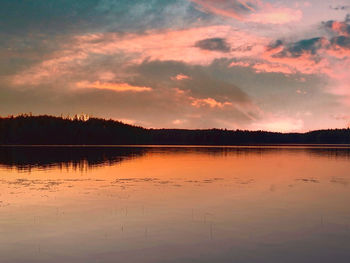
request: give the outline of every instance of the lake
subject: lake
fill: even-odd
[[[350,262],[350,149],[346,147],[295,146],[291,147],[264,147],[0,147],[0,263],[63,262],[142,262],[162,263],[173,262],[269,262],[338,262]]]

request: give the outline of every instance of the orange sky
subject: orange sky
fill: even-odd
[[[25,113],[62,115],[87,114],[98,117],[111,118],[146,127],[165,128],[218,128],[281,131],[306,131],[315,129],[348,127],[350,120],[350,78],[348,72],[350,65],[350,8],[346,0],[333,1],[217,0],[156,0],[150,4],[145,1],[84,0],[71,3],[59,2],[48,5],[31,1],[5,3],[0,18],[0,54],[4,62],[0,67],[0,115]]]

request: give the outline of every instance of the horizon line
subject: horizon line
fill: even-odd
[[[133,127],[137,128],[141,128],[147,130],[174,130],[197,131],[207,131],[212,130],[229,131],[234,132],[238,131],[247,132],[264,132],[269,133],[290,134],[305,134],[320,131],[345,130],[350,129],[350,127],[338,128],[327,128],[319,129],[304,131],[273,131],[265,130],[259,129],[261,130],[238,129],[218,128],[212,127],[214,128],[156,128],[150,127],[146,128],[143,126],[127,123],[116,119],[100,117],[96,117],[91,115],[82,113],[83,114],[75,114],[71,117],[69,114],[65,116],[62,114],[59,116],[55,115],[43,114],[34,115],[30,112],[31,113],[24,113],[16,115],[8,115],[5,117],[0,115],[0,119],[7,119],[23,117],[27,118],[34,117],[34,118],[39,117],[45,117],[60,118],[64,120],[75,121],[80,121],[85,122],[91,119],[96,119],[106,121],[111,121],[116,122]]]

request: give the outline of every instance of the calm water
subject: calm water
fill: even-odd
[[[289,147],[249,148],[134,147],[54,148],[4,148],[0,149],[0,263],[58,262],[162,262],[269,262],[350,262],[350,149]]]

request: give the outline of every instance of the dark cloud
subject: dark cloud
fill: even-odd
[[[350,20],[347,15],[347,17],[344,22],[334,21],[335,20],[330,20],[326,22],[323,22],[323,25],[327,31],[337,35],[349,35],[350,33]]]
[[[344,48],[350,48],[350,15],[348,14],[345,19],[344,21],[340,21],[330,20],[322,23],[322,26],[328,31],[326,32],[330,32],[332,37],[330,39],[330,47],[334,46],[335,45]]]
[[[269,51],[270,50],[277,48],[281,46],[283,46],[284,42],[281,40],[276,40],[275,42],[271,43],[268,47]]]
[[[273,56],[278,57],[292,57],[296,58],[301,56],[305,53],[310,53],[308,54],[316,55],[318,50],[322,48],[324,46],[324,42],[325,38],[321,37],[318,37],[314,38],[301,40],[293,43],[286,43],[281,40],[278,40],[271,44],[268,48],[269,50],[276,49],[282,47],[283,47],[283,50]]]
[[[292,55],[297,57],[301,55],[306,51],[314,55],[315,55],[318,50],[322,47],[322,42],[323,38],[321,37],[316,37],[318,38],[314,38],[302,40],[292,44],[289,46],[288,50]]]
[[[221,38],[211,38],[207,39],[204,39],[196,42],[195,45],[197,47],[204,50],[216,51],[223,52],[229,52],[231,49],[230,45],[227,43],[225,39]]]
[[[350,48],[350,27],[348,15],[344,21],[339,21],[331,20],[324,22],[322,22],[321,26],[331,33],[328,37],[318,37],[307,39],[303,39],[299,41],[295,42],[287,42],[282,40],[278,40],[270,44],[267,49],[271,51],[273,50],[282,49],[282,50],[272,56],[281,58],[286,57],[297,58],[302,56],[306,53],[313,56],[309,59],[314,59],[316,62],[319,58],[319,51],[322,49],[326,50],[333,49],[339,47],[346,48]]]
[[[279,52],[274,54],[273,57],[289,57],[296,58],[300,57],[306,53],[313,56],[313,59],[318,60],[319,50],[324,49],[333,49],[336,45],[345,48],[350,48],[350,26],[348,15],[344,21],[339,21],[331,20],[324,22],[322,22],[321,26],[331,33],[328,37],[318,37],[300,40],[296,42],[289,42],[281,40],[278,40],[270,44],[266,49],[270,51],[275,50],[280,50]]]
[[[350,8],[350,6],[348,5],[339,5],[337,6],[333,7],[335,6],[330,6],[330,9],[337,10],[349,10]]]
[[[349,49],[350,49],[350,37],[340,36],[332,38],[331,43],[344,48]]]

